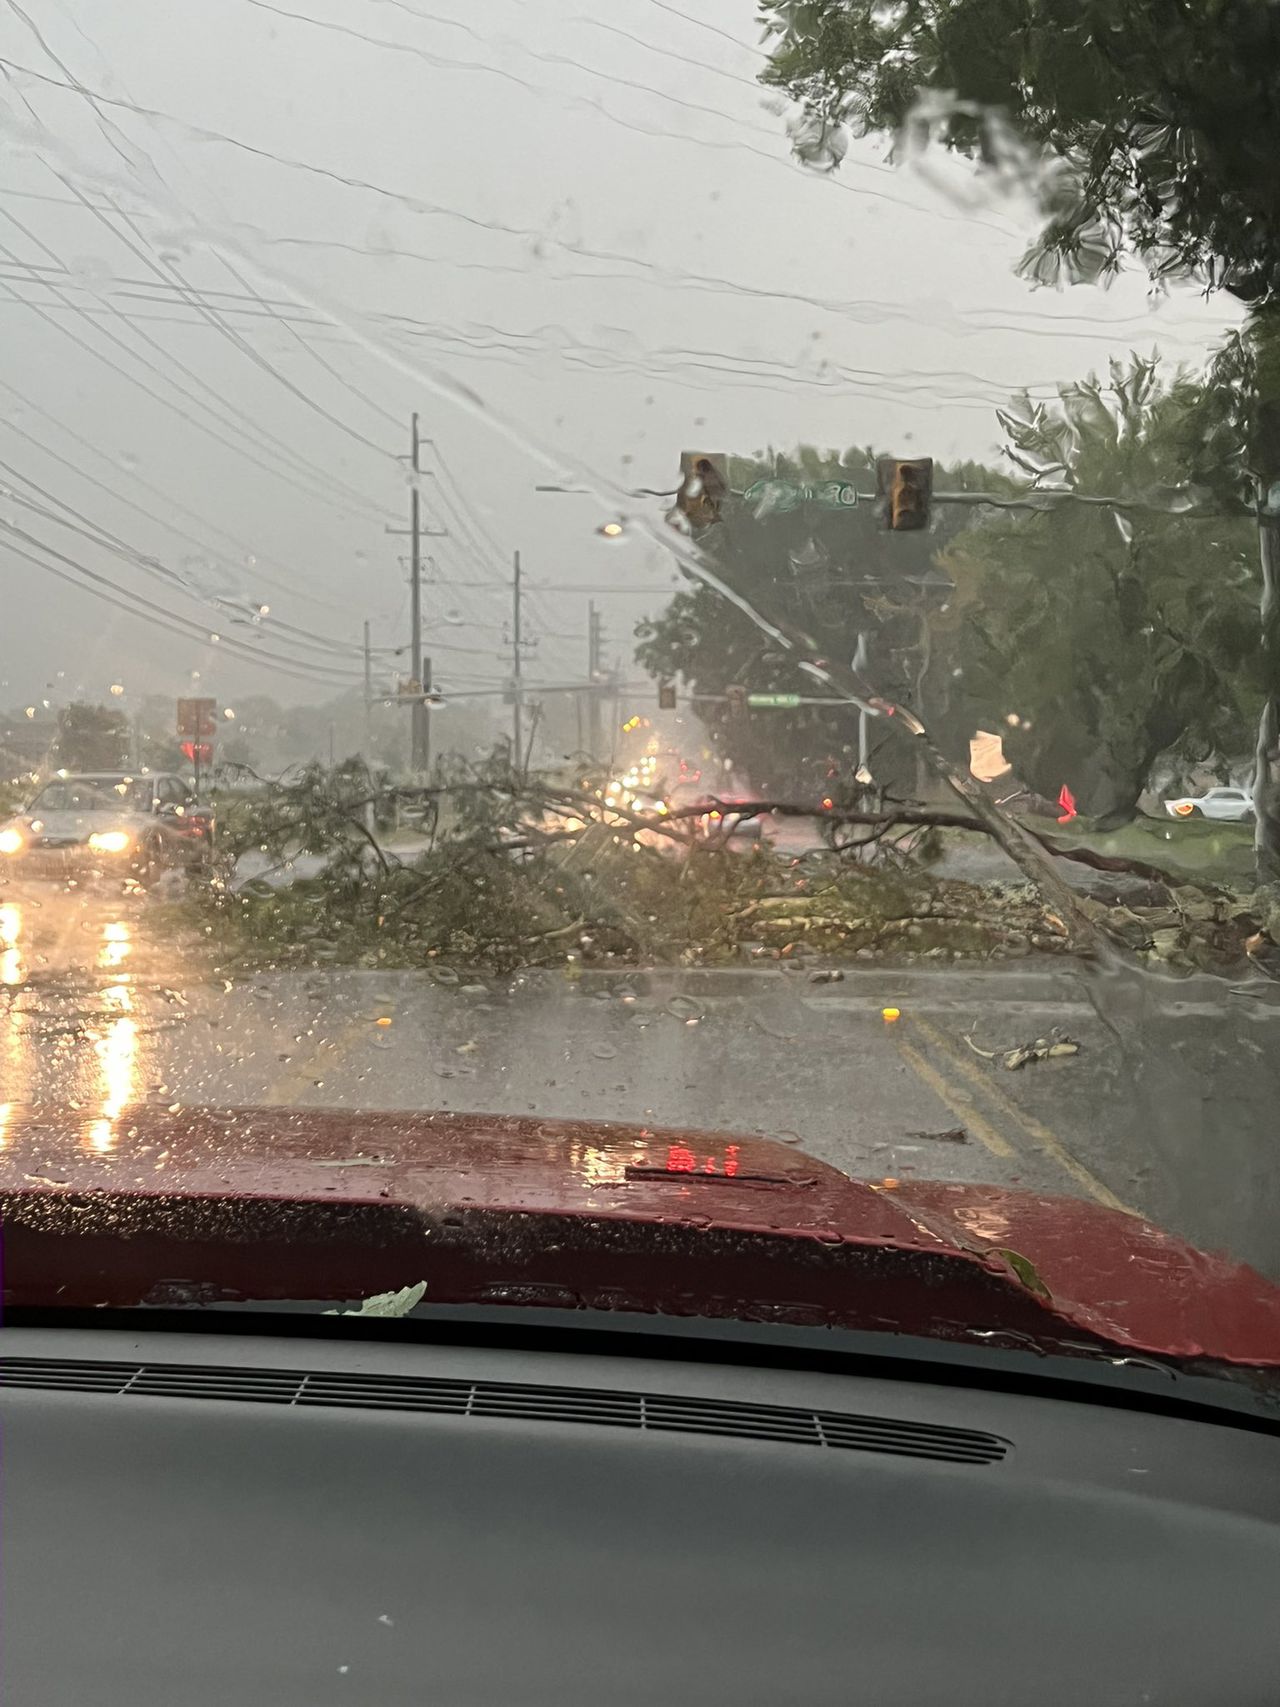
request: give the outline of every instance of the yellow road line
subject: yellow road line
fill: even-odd
[[[296,1062],[264,1091],[261,1101],[265,1106],[290,1106],[309,1090],[314,1089],[317,1078],[323,1078],[329,1069],[350,1054],[361,1041],[371,1044],[378,1016],[365,1015],[354,1020],[333,1038],[324,1040],[300,1062]]]
[[[1097,1202],[1131,1215],[1138,1213],[1119,1198],[1070,1152],[1064,1143],[1044,1124],[1021,1108],[992,1078],[955,1048],[947,1038],[925,1019],[915,1015],[911,1022],[917,1030],[945,1055],[958,1072],[986,1096],[990,1102],[1025,1132],[1030,1139]]]
[[[916,1074],[993,1155],[1002,1159],[1013,1158],[1016,1153],[1014,1148],[980,1113],[969,1095],[953,1085],[911,1046],[900,1038],[897,1042],[900,1053]]]

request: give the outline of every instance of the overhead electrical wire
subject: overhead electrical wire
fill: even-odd
[[[341,427],[363,444],[382,454],[391,455],[319,405],[299,388],[282,376],[236,333],[226,326],[221,310],[215,311],[188,283],[177,268],[166,261],[165,268],[173,277],[184,303],[194,308],[222,330],[253,360],[286,385],[294,394],[324,415],[326,419]],[[60,181],[84,207],[95,215],[149,270],[157,275],[164,286],[170,285],[144,247],[140,247],[123,237],[104,209],[90,201],[76,185],[55,171]],[[91,93],[87,91],[70,70],[52,51],[39,32],[15,4],[15,0],[10,0],[10,5],[28,24],[40,45],[94,108],[100,124],[107,131],[107,123]],[[354,394],[394,422],[394,418],[342,376],[302,339],[295,329],[293,334],[308,352]],[[256,306],[267,311],[272,318],[283,319],[266,300],[239,272],[224,255],[223,263],[241,285],[246,296],[252,298]],[[146,242],[132,218],[120,208],[113,198],[107,195],[106,200],[117,215],[124,220],[141,245]],[[464,650],[460,646],[438,640],[434,642],[437,650]],[[108,131],[108,138],[123,157],[128,157]],[[46,249],[53,261],[59,258]]]
[[[214,141],[257,158],[267,159],[288,169],[347,187],[362,190],[403,206],[419,216],[430,215],[449,218],[469,226],[558,247],[579,256],[625,263],[659,275],[668,270],[644,258],[620,252],[594,250],[559,240],[547,233],[483,218],[460,209],[443,206],[369,180],[252,144],[228,133],[195,124],[166,111],[87,88],[85,84],[52,76],[1,55],[0,68],[50,86],[77,94],[94,103],[121,110],[176,128],[201,141]],[[882,192],[867,190],[836,180],[827,180],[836,191],[888,200],[903,212],[913,212],[944,220],[951,218],[971,229],[976,222],[970,215],[949,215],[937,208],[922,208]],[[774,292],[735,285],[733,280],[715,279],[715,285],[746,295],[781,296],[804,300],[801,293]],[[700,274],[682,273],[672,276],[674,283],[699,282]],[[794,176],[794,169],[772,155],[767,157]],[[700,142],[703,147],[716,147],[714,143]]]
[[[904,410],[934,412],[939,407],[989,413],[1024,391],[1033,398],[1052,401],[1058,389],[1047,381],[1009,382],[1007,387],[987,393],[931,391],[926,388],[951,376],[963,377],[962,370],[883,375],[887,389],[868,383],[857,371],[833,360],[823,361],[818,372],[805,373],[784,362],[763,363],[761,358],[744,358],[728,352],[712,352],[713,359],[679,357],[676,351],[655,352],[641,361],[629,361],[606,349],[584,345],[554,350],[557,360],[589,372],[619,371],[650,379],[679,378],[687,389],[709,391],[727,384],[784,395],[796,393],[797,388],[849,392],[867,400],[893,403]],[[534,360],[552,351],[526,347],[533,334],[519,334],[526,345],[474,345],[455,334],[451,341],[462,342],[461,359],[487,361],[528,356]],[[156,314],[137,316],[118,309],[95,309],[63,302],[39,304],[49,314],[63,308],[82,317],[108,314],[127,323],[159,322],[195,326],[199,321]],[[0,283],[9,283],[8,305],[38,306],[18,293],[0,271]],[[690,378],[694,372],[711,376],[705,381]],[[751,359],[755,369],[742,366]]]
[[[95,214],[120,241],[146,265],[159,274],[162,265],[172,273],[183,296],[249,360],[325,421],[379,456],[391,458],[391,453],[385,447],[366,437],[314,399],[274,366],[268,359],[222,319],[220,312],[201,300],[187,283],[175,265],[151,261],[146,252],[127,240],[111,223],[110,216],[86,201],[86,208]],[[332,480],[330,473],[308,459],[300,458],[323,479]],[[130,218],[113,204],[113,208],[137,234]],[[343,489],[354,492],[342,482],[334,482]],[[232,265],[223,257],[224,265]]]
[[[239,457],[251,463],[260,473],[264,471],[260,451],[270,448],[255,440],[259,455],[247,444],[214,429],[209,420],[190,414],[179,405],[75,333],[72,328],[61,323],[45,309],[27,300],[24,305],[36,316],[161,406]],[[86,322],[132,359],[154,374],[188,400],[199,412],[210,412],[208,403],[104,327],[98,326],[90,319]],[[322,495],[308,489],[300,479],[277,471],[275,477],[285,479],[312,502]],[[163,352],[163,348],[143,332],[144,340]],[[9,285],[4,289],[18,301],[24,301]],[[0,244],[0,255],[12,256],[12,252]],[[66,304],[83,317],[83,310],[73,303]],[[192,372],[174,358],[174,365],[183,371]],[[243,428],[230,423],[230,430],[243,432]]]
[[[41,486],[8,462],[0,459],[0,468],[48,501],[45,506],[37,505],[14,492],[15,501],[24,503],[58,525],[67,527],[91,542],[101,545],[195,603],[207,605],[220,620],[240,626],[248,618],[241,607],[252,608],[250,602],[195,589],[183,574],[135,547]],[[283,643],[336,655],[346,659],[364,650],[352,642],[334,640],[275,617],[269,631]],[[395,650],[381,647],[372,649],[380,653]]]
[[[4,549],[31,562],[60,579],[67,580],[142,621],[164,628],[187,639],[197,639],[240,661],[254,662],[302,679],[335,683],[360,681],[360,675],[307,666],[295,659],[289,659],[258,651],[226,637],[213,638],[207,626],[193,623],[122,589],[114,582],[10,523],[0,520],[0,533],[27,541],[40,551],[67,565],[72,573],[61,571],[8,540],[4,542]]]
[[[192,296],[179,268],[169,259],[155,259],[146,240],[127,211],[122,209],[110,193],[101,192],[113,213],[126,224],[136,242],[123,235],[106,210],[86,197],[79,187],[56,167],[45,161],[46,167],[73,196],[101,222],[111,235],[163,281],[167,272],[204,316],[250,361],[327,422],[381,456],[390,456],[386,449],[363,436],[277,370],[262,353],[244,340],[212,307]],[[22,21],[46,55],[69,80],[91,108],[109,143],[130,168],[133,164],[122,141],[95,98],[49,44],[35,22],[16,0],[8,0],[9,9]],[[371,508],[364,496],[289,447],[289,457],[313,470],[320,480],[348,493],[353,501]],[[215,397],[221,395],[177,361],[179,368],[205,385]],[[244,289],[262,301],[253,287],[237,274]],[[235,274],[232,263],[223,256],[223,264]],[[41,244],[53,260],[59,258]],[[33,118],[39,118],[27,102]]]
[[[240,541],[220,527],[187,507],[133,469],[129,471],[130,478],[179,514],[184,515],[200,527],[227,540],[234,549],[244,554],[246,561],[240,562],[213,549],[205,538],[191,534],[84,470],[82,466],[61,455],[4,414],[0,414],[0,425],[16,433],[42,453],[119,502],[192,545],[238,577],[251,577],[265,587],[277,589],[325,608],[346,613],[349,607],[328,599],[290,581],[282,581],[262,570],[258,562],[267,561],[292,574],[291,566]],[[116,463],[102,448],[26,396],[1,376],[0,387],[18,399],[23,408],[39,415],[85,450],[94,454],[118,472]]]
[[[381,514],[364,496],[305,458],[259,427],[233,403],[226,399],[210,384],[145,332],[140,332],[142,341],[158,351],[234,416],[239,416],[242,431],[247,431],[260,447],[270,452],[274,449],[277,459],[304,474],[309,466],[313,468],[320,485],[320,496],[333,505],[335,490],[346,490],[350,502],[375,514]],[[50,48],[36,25],[14,0],[8,0],[9,7],[29,29],[42,49],[69,79],[69,86],[91,105],[100,127],[112,146],[128,164],[133,166],[126,151],[115,137],[94,96],[83,86]],[[102,220],[118,241],[137,255],[153,270],[157,270],[145,252],[135,249],[110,222],[104,210],[84,196],[77,186],[54,167],[45,162],[47,168],[86,209]],[[61,258],[9,210],[4,210],[7,218],[55,263],[61,263]],[[159,372],[155,367],[119,339],[111,338],[112,342],[123,349],[150,371]],[[161,372],[160,377],[165,378],[181,395],[190,396],[189,392],[168,375]],[[39,116],[24,93],[20,92],[20,97],[35,121],[39,124]],[[0,249],[15,265],[19,259],[6,249]],[[218,319],[212,310],[205,309],[212,324],[218,324]],[[267,366],[268,370],[274,372],[261,356],[255,352],[254,359]],[[65,303],[66,298],[57,287],[51,287]],[[237,335],[229,328],[225,329],[234,342]],[[113,198],[106,194],[105,199],[114,206]],[[192,399],[201,407],[208,407],[199,403],[198,399]],[[92,320],[85,316],[87,323],[92,325]]]
[[[138,326],[138,322],[117,312],[117,317],[129,324],[142,341],[209,395],[232,419],[216,417],[229,432],[245,434],[257,448],[258,456],[240,442],[213,432],[207,422],[187,416],[180,408],[91,347],[75,340],[157,401],[177,413],[262,471],[261,453],[266,452],[281,465],[275,476],[293,485],[313,501],[319,499],[338,509],[358,509],[381,521],[386,513],[378,506],[306,458],[289,450],[273,435],[258,426],[239,406],[228,400],[202,376]],[[146,358],[104,327],[97,327],[115,347],[177,391],[198,409],[209,412],[210,404],[173,378],[164,368]],[[5,217],[55,261],[62,260],[7,209],[0,207]],[[27,305],[65,336],[75,335],[34,304]],[[49,288],[70,307],[80,312],[79,305],[69,302],[62,287],[51,283]],[[0,244],[0,253],[16,265],[18,259],[8,247]],[[350,493],[348,504],[336,502],[335,490]]]

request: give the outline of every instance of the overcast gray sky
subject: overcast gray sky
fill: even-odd
[[[751,0],[607,0],[0,0],[0,319],[5,357],[0,365],[0,704],[126,688],[179,693],[193,680],[226,702],[249,690],[314,700],[359,677],[362,621],[384,649],[407,639],[404,525],[410,412],[422,416],[424,518],[433,528],[428,641],[438,680],[459,688],[500,682],[512,549],[523,551],[533,679],[577,679],[585,667],[586,599],[598,597],[617,648],[673,577],[671,558],[648,536],[598,537],[617,487],[672,487],[680,450],[862,444],[941,457],[995,455],[995,406],[1024,384],[1041,392],[1138,348],[1196,364],[1237,316],[1231,300],[1183,291],[1156,303],[1138,270],[1106,290],[1032,291],[1012,273],[1033,223],[1026,208],[981,187],[962,163],[891,168],[881,145],[857,144],[837,176],[821,179],[791,162],[782,112],[753,79],[762,62]],[[601,497],[534,494],[555,480],[595,483]]]

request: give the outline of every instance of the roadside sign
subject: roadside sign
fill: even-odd
[[[185,740],[180,743],[180,749],[188,760],[194,765],[211,765],[213,754],[213,748],[211,743]]]
[[[783,708],[788,709],[800,707],[802,696],[792,693],[754,693],[747,696],[747,706],[754,708]]]
[[[216,700],[212,698],[179,698],[177,702],[177,720],[176,731],[179,738],[185,741],[206,741],[216,733]]]
[[[851,481],[829,480],[810,485],[779,478],[763,478],[753,483],[743,494],[744,501],[763,513],[787,513],[807,503],[823,509],[840,510],[857,507],[857,489]]]

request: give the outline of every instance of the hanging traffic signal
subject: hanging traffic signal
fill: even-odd
[[[676,506],[695,530],[721,520],[722,503],[729,490],[728,481],[727,457],[721,453],[686,451],[681,454],[681,484],[676,496]]]
[[[745,685],[735,684],[726,688],[727,711],[731,721],[744,721],[747,716],[747,689]]]
[[[662,710],[675,710],[677,706],[676,685],[672,682],[659,682],[658,691],[658,708]]]
[[[933,473],[932,458],[908,459],[882,457],[877,460],[877,488],[886,522],[890,531],[923,530],[929,528]]]

